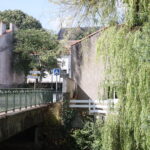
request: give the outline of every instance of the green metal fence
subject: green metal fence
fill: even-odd
[[[60,100],[62,95],[61,92],[56,92],[52,91],[49,89],[26,89],[20,88],[18,89],[0,89],[0,112],[6,112],[6,113],[11,110],[15,111],[17,109],[27,108],[35,106],[40,106],[38,105],[46,104],[52,102],[53,102],[54,96],[55,94],[55,101]]]

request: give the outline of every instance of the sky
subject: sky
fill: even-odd
[[[58,33],[61,27],[66,27],[77,26],[72,23],[76,23],[75,24],[78,22],[74,22],[71,11],[69,10],[60,9],[60,6],[51,3],[47,0],[0,0],[1,4],[0,5],[0,11],[6,10],[9,9],[13,10],[15,9],[19,9],[28,14],[29,15],[33,16],[35,18],[40,21],[44,29],[52,30],[56,33]],[[119,10],[119,14],[122,14],[122,9],[121,6],[119,6],[121,9]],[[86,22],[85,21],[85,25],[83,24],[85,26],[90,26],[90,24]],[[92,26],[94,25],[92,24],[91,24]],[[62,11],[64,12],[61,12]]]
[[[1,2],[0,7],[0,11],[4,11],[5,10],[10,9],[12,10],[17,9],[21,10],[31,16],[32,16],[41,22],[43,27],[46,29],[56,31],[54,32],[58,32],[60,28],[60,18],[59,6],[53,4],[49,2],[47,1],[49,0],[0,0]]]

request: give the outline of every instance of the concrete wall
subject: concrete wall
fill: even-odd
[[[35,108],[31,109],[16,113],[9,114],[4,116],[0,116],[0,142],[1,142],[19,133],[23,131],[39,124],[43,122],[45,118],[45,114],[46,116],[48,111],[48,106],[42,106],[38,108]]]
[[[64,78],[63,81],[63,85],[62,92],[65,93],[69,93],[69,96],[71,99],[74,98],[75,94],[74,96],[76,88],[75,82],[71,79],[67,78]]]
[[[101,56],[98,57],[96,47],[96,43],[100,35],[100,32],[98,32],[88,37],[73,45],[72,44],[71,55],[71,67],[72,71],[71,73],[72,77],[71,77],[75,82],[77,85],[77,98],[80,99],[101,99],[101,96],[99,95],[103,95],[103,92],[102,83],[104,79],[104,64]]]
[[[3,35],[6,31],[6,24],[3,24],[1,21],[0,24],[0,35]]]
[[[15,73],[12,67],[13,55],[12,56],[13,48],[13,33],[10,29],[9,31],[5,31],[5,32],[3,31],[3,33],[4,34],[0,35],[0,88],[6,87],[10,87],[15,84],[20,84],[24,82],[24,76],[23,74],[19,74]],[[13,31],[14,29],[14,27],[11,23],[10,27]],[[0,28],[0,30],[3,30],[5,29],[2,29]],[[1,26],[0,27],[2,27],[3,28],[2,24]],[[0,23],[1,24],[3,23]]]

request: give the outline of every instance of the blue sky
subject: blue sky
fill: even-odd
[[[59,9],[57,5],[52,4],[47,1],[49,0],[0,0],[2,1],[0,5],[0,11],[2,11],[8,9],[14,10],[15,9],[19,9],[28,14],[34,17],[39,20],[42,24],[44,28],[48,29],[53,30],[56,32],[58,32],[59,28]]]

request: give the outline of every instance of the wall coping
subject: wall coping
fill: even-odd
[[[97,31],[92,33],[85,37],[80,40],[79,40],[71,45],[71,47],[75,45],[80,43],[85,40],[92,37],[93,36],[109,28],[111,26],[106,26],[108,27],[104,27],[98,30]],[[118,25],[116,26],[118,27],[125,26],[122,24]]]

